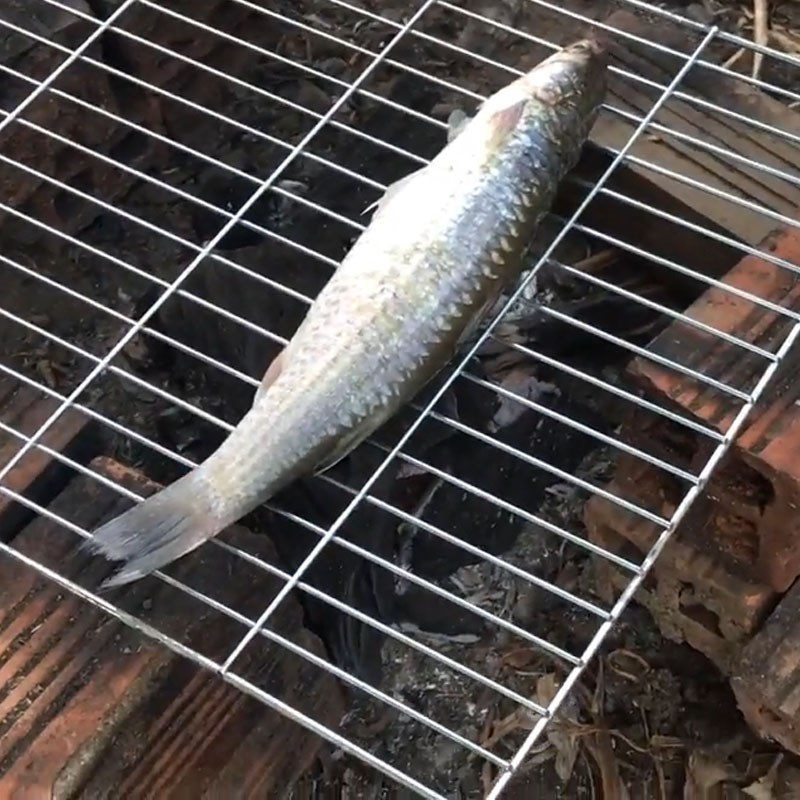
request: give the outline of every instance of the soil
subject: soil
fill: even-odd
[[[692,781],[720,789],[710,775],[724,774],[725,797],[745,797],[740,790],[768,772],[777,751],[748,732],[724,677],[698,653],[662,638],[649,615],[635,603],[630,606],[564,706],[566,715],[536,746],[509,788],[508,797],[611,798],[624,784],[631,798],[723,797],[684,789]],[[510,758],[532,728],[533,718],[513,713],[513,705],[391,639],[378,652],[382,688],[475,742],[494,741],[497,754]],[[413,593],[400,586],[396,625],[459,662],[480,671],[524,696],[547,702],[550,682],[564,679],[552,660],[497,629],[427,602],[422,612]],[[357,696],[342,730],[382,757],[448,797],[479,798],[494,775],[459,746]],[[592,636],[584,616],[486,563],[468,563],[438,575],[433,554],[426,567],[442,587],[522,626],[530,625],[551,642],[576,645]],[[219,439],[219,429],[141,387],[106,372],[78,400],[188,458],[201,459]],[[152,283],[67,243],[55,248],[5,237],[1,251],[29,268],[130,317],[137,317],[152,297]],[[118,320],[4,266],[2,308],[99,357],[109,350],[124,328]],[[221,388],[198,362],[177,361],[148,337],[137,337],[115,364],[233,424],[248,405],[253,387]],[[85,357],[8,319],[0,320],[0,347],[5,364],[65,395],[73,390],[93,367]],[[184,247],[110,213],[100,213],[78,238],[165,280],[173,280],[190,255]],[[561,545],[532,525],[517,530],[503,553],[507,560],[597,603],[591,559],[577,547]],[[282,159],[283,152],[248,134],[231,135],[230,127],[174,110],[185,142],[262,178]],[[223,243],[225,255],[313,295],[331,274],[326,266],[239,229]],[[362,798],[405,797],[404,791],[340,752],[331,752],[295,796]],[[250,217],[331,257],[341,258],[354,234],[350,227],[327,222],[272,195]],[[118,205],[198,244],[218,229],[221,219],[191,211],[187,202],[152,186],[136,182]],[[442,131],[390,111],[377,116],[362,96],[348,105],[341,119],[422,156],[431,156],[442,143]],[[440,11],[428,31],[523,69],[547,53],[543,47],[507,37],[488,38],[486,28]],[[156,174],[168,183],[234,209],[247,194],[247,182],[220,181],[220,171],[173,151]],[[488,92],[503,75],[416,41],[398,49],[395,57],[478,92]],[[409,162],[365,143],[354,149],[346,135],[328,131],[320,136],[312,151],[387,183],[407,171]],[[313,186],[310,198],[356,220],[376,192],[334,180],[321,186],[322,168],[300,159],[286,174],[299,192]],[[295,144],[311,124],[305,117],[276,110],[269,100],[244,90],[227,94],[232,116]],[[241,75],[305,106],[326,108],[331,87],[318,81],[296,80],[291,70],[259,57]],[[213,328],[191,331],[192,346],[205,340],[207,351],[257,379],[275,347],[257,336],[221,341]],[[510,14],[518,26],[557,43],[573,39],[577,28],[567,18],[507,0],[471,4],[484,14]],[[444,119],[464,98],[385,71],[370,87]],[[377,48],[392,31],[312,0],[302,4],[306,23],[347,36],[364,47]],[[281,50],[289,57],[303,57],[325,72],[351,76],[366,62],[318,41],[281,39]],[[173,480],[180,468],[150,448],[108,430],[108,450],[123,461],[141,466],[156,480]],[[584,496],[550,481],[536,513],[581,535]],[[281,308],[279,320],[255,307],[260,297],[222,297],[223,289],[208,298],[286,336],[303,307]],[[578,475],[600,482],[611,475],[612,455],[597,446],[575,458]],[[740,10],[712,1],[706,5],[661,4],[694,16],[715,13],[721,25],[739,30]],[[800,83],[784,63],[768,61],[762,77],[786,89],[800,92]],[[574,301],[575,285],[544,276],[544,297],[555,306]],[[579,398],[585,412],[603,416],[612,430],[621,409],[590,395]],[[571,0],[561,5],[600,20],[621,3]],[[158,323],[172,335],[186,333],[180,303],[167,303]],[[559,256],[570,263],[597,249],[597,244],[574,237],[566,242]],[[370,3],[385,16],[401,19],[407,3]],[[608,354],[598,370],[613,376],[625,366],[618,353]],[[554,382],[561,395],[577,392],[575,384],[545,372],[536,379]],[[723,61],[736,49],[722,42],[711,47],[709,59]],[[785,2],[775,12],[790,25],[799,14]],[[205,262],[199,269],[219,273],[227,267]],[[322,625],[309,609],[309,625]],[[638,332],[646,342],[655,328]],[[211,277],[195,284],[207,291]]]

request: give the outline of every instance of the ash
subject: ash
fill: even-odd
[[[383,689],[472,742],[486,742],[491,725],[511,714],[515,705],[488,690],[476,688],[474,683],[417,651],[390,639],[383,647]],[[357,703],[345,721],[344,729],[357,739],[369,730],[378,754],[448,797],[479,798],[485,793],[487,774],[482,762],[458,744],[419,727],[414,721],[369,701]],[[476,626],[472,618],[460,619],[456,611],[445,633],[406,622],[396,627],[448,657],[503,684],[524,696],[536,699],[537,680],[554,672],[553,662],[525,647],[523,653],[512,637],[491,624]],[[552,595],[488,562],[461,567],[440,583],[451,592],[499,617],[558,641],[557,628],[568,632],[584,620],[565,614],[562,606],[555,615]],[[503,554],[503,560],[570,590],[592,588],[591,561],[582,551],[567,543],[559,543],[535,525],[525,525],[512,548]],[[541,507],[542,515],[580,533],[584,498],[565,484],[552,484]],[[348,762],[340,779],[354,798],[400,797],[404,794],[386,794],[390,787],[379,775],[371,774]],[[598,479],[612,471],[611,455],[601,450],[589,453],[576,472],[581,478]],[[511,729],[496,752],[510,758],[536,720],[536,714],[518,714],[518,727]],[[539,751],[540,771],[546,780],[557,752],[548,746],[546,760]]]
[[[693,772],[725,763],[736,764],[743,776],[761,776],[774,760],[776,749],[754,738],[739,715],[725,679],[703,657],[688,647],[664,640],[649,615],[632,603],[556,717],[530,750],[528,758],[509,785],[505,796],[514,800],[536,797],[589,798],[601,797],[601,782],[615,775],[619,793],[606,796],[654,800],[678,794]],[[469,740],[486,746],[502,757],[512,758],[538,720],[535,713],[524,711],[412,649],[389,639],[383,647],[383,689]],[[342,727],[345,735],[368,741],[373,752],[448,798],[484,798],[497,773],[460,745],[426,730],[409,718],[364,700],[355,702]],[[520,645],[497,628],[460,627],[454,622],[447,634],[409,625],[397,626],[433,649],[533,700],[546,703],[565,673],[534,648]],[[460,567],[442,585],[478,606],[555,641],[572,639],[587,621],[543,591],[487,563]],[[527,526],[503,559],[596,602],[592,557],[570,544],[555,544],[535,526]],[[369,800],[416,797],[337,750],[322,766],[315,782],[318,793],[294,795]],[[583,498],[577,493],[555,484],[541,508],[570,529],[582,534]],[[613,467],[613,455],[601,448],[587,455],[576,473],[586,479],[609,477]],[[604,736],[612,743],[606,759],[600,757],[593,737]]]

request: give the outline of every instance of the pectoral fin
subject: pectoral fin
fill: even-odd
[[[509,135],[517,126],[523,114],[527,101],[523,99],[498,109],[492,113],[489,118],[489,122],[491,126],[491,141],[494,146],[499,147],[504,143]]]
[[[448,143],[454,140],[464,129],[468,125],[472,118],[467,115],[462,109],[454,109],[448,117],[447,122],[448,127],[447,138]]]
[[[333,467],[347,456],[360,444],[364,437],[359,429],[349,435],[343,436],[329,455],[318,464],[314,471],[315,476],[327,471]]]
[[[426,166],[407,175],[388,186],[383,196],[365,208],[362,214],[367,214],[370,210],[375,209],[373,219],[385,210],[390,202],[400,194],[413,180],[421,175],[425,171]]]
[[[426,167],[422,167],[388,186],[383,196],[365,208],[362,214],[366,214],[375,209],[373,219],[385,210],[391,201],[395,198],[417,178],[425,172]],[[458,136],[473,119],[460,109],[455,109],[450,114],[447,121],[447,140],[448,144]]]
[[[259,402],[271,385],[275,382],[282,371],[286,348],[272,360],[254,396],[253,405]]]

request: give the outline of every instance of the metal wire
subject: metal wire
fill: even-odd
[[[678,138],[682,138],[690,142],[695,146],[715,152],[721,151],[728,157],[742,162],[755,169],[772,173],[772,171],[765,165],[718,147],[707,142],[677,131],[654,122],[650,125],[655,129],[661,130]],[[336,266],[334,261],[305,247],[299,243],[287,240],[274,232],[243,219],[240,224],[290,246],[300,250],[306,254],[313,255],[331,266]],[[179,54],[174,55],[182,61],[212,74],[226,77],[237,85],[243,86],[271,99],[276,97],[273,93],[267,92],[251,83],[248,83],[231,76],[226,76],[218,70],[215,70],[195,60],[186,57]],[[204,154],[192,148],[189,148],[173,139],[169,139],[155,132],[147,132],[154,138],[167,142],[175,147],[191,154],[234,174],[242,176],[242,171],[231,167],[217,160],[211,159]],[[384,141],[369,137],[357,130],[345,126],[346,130],[372,142],[388,148],[422,164],[427,163],[427,159],[421,157],[402,148],[397,148]],[[325,159],[320,159],[305,151],[301,154],[308,157],[309,155],[325,165],[349,175],[380,190],[384,190],[386,186],[378,182],[373,181],[367,177],[347,170],[336,164]],[[291,192],[288,192],[277,187],[273,187],[273,190],[293,199],[294,200],[314,208],[325,214],[334,218],[342,219],[340,216],[321,206],[310,202],[302,198]],[[647,168],[651,168],[659,171],[659,173],[677,180],[686,182],[683,177],[674,172],[652,164],[644,159],[635,159],[631,158],[631,160]],[[129,33],[123,29],[113,29],[117,32],[138,43],[146,45],[160,52],[170,53],[171,51],[147,40]],[[101,108],[85,103],[85,101],[79,101],[83,106],[91,108],[108,117],[141,131],[142,127],[130,121],[112,114]],[[140,85],[144,83],[135,79],[130,76],[104,64],[104,62],[100,62],[87,58],[86,62],[103,69],[111,74],[131,80]],[[180,96],[161,90],[157,87],[151,87],[145,83],[144,85],[165,96],[201,111],[204,109]],[[650,85],[658,89],[663,91],[665,87],[657,83],[648,80],[642,77],[626,71],[617,70],[627,78],[641,82],[645,81]],[[636,115],[612,106],[606,106],[612,111],[636,123],[640,122],[641,118]],[[290,103],[280,98],[282,104],[287,104],[291,107],[311,116],[316,119],[319,119],[319,114],[309,109],[307,109],[295,103]],[[210,204],[195,197],[194,202],[216,211],[219,215],[230,217],[231,214],[222,209],[216,208]],[[514,30],[508,26],[504,26],[481,15],[476,15],[470,12],[469,16],[475,17],[502,29]],[[69,52],[67,48],[49,41],[45,38],[40,36],[31,34],[31,37],[38,41],[46,43],[63,51]],[[264,135],[252,128],[244,128],[250,133],[260,136],[273,143],[279,143],[283,146],[289,148],[287,144]],[[472,92],[468,92],[461,87],[456,86],[447,82],[447,88],[453,88],[462,93],[466,93],[471,97],[475,97],[483,99],[483,96]],[[404,111],[408,111],[407,107],[391,103],[378,96],[374,96],[379,100],[384,104],[388,104],[390,107],[397,108]],[[778,264],[787,269],[796,270],[795,266],[784,260],[777,259],[772,262]],[[722,290],[741,295],[741,290],[718,283],[718,285]],[[748,207],[756,211],[770,215],[775,216],[773,213],[754,204],[750,204]],[[371,18],[376,18],[397,28],[398,23],[392,22],[378,15],[371,14],[367,15]],[[243,127],[241,124],[229,118],[217,114],[214,116],[238,127]],[[737,202],[739,199],[709,188],[708,191],[714,191],[717,196],[721,196],[731,200],[731,202]],[[239,44],[253,46],[239,38],[226,35],[225,39],[231,39]],[[259,53],[268,55],[273,58],[276,54],[272,51],[263,48],[256,48]],[[427,115],[422,115],[426,121],[439,126],[443,125],[439,121]],[[19,32],[24,32],[24,29],[19,26],[4,22],[5,26]],[[350,48],[354,47],[350,43],[337,37],[332,37],[338,42]],[[139,173],[126,165],[117,163],[118,166],[127,171],[132,172],[138,175]],[[188,19],[184,16],[171,11],[167,12],[165,9],[165,12],[181,20]],[[67,10],[67,7],[59,3],[58,0],[48,0],[49,3]],[[686,317],[685,320],[688,324],[695,326],[700,325],[696,321]],[[163,182],[159,182],[151,177],[147,177],[148,181],[164,187]],[[425,37],[441,44],[448,44],[442,40],[435,37]],[[787,224],[796,224],[788,218],[778,216],[779,221],[788,221]],[[15,71],[0,66],[1,69],[17,76],[20,74]],[[741,117],[742,119],[754,124],[760,122],[748,117]],[[714,110],[721,112],[729,113],[730,110],[715,106]],[[407,66],[399,62],[391,62],[402,69],[406,70]],[[506,68],[510,73],[517,75],[521,74],[519,70]],[[692,101],[698,101],[701,99],[686,95],[685,99]],[[359,227],[355,221],[344,219],[346,223],[351,224],[355,227]],[[790,310],[781,309],[781,313],[792,314]],[[33,129],[42,130],[37,126],[27,123]],[[779,131],[772,129],[772,132],[783,133],[788,137],[788,133]],[[77,14],[88,20],[91,18],[84,14]],[[714,233],[705,229],[702,231],[708,235]],[[211,254],[211,257],[220,260],[220,257],[215,254]],[[76,99],[62,92],[61,95],[72,99]],[[544,40],[534,37],[536,42],[546,42]],[[255,179],[245,174],[246,179],[254,181]],[[179,190],[169,187],[170,190],[180,194]],[[703,280],[709,280],[704,276],[699,276],[698,279]],[[701,185],[692,184],[697,188],[706,188]],[[768,302],[758,299],[754,299],[753,302]],[[615,156],[615,151],[609,149],[608,152]],[[734,246],[742,247],[742,243],[736,243]],[[724,336],[723,332],[717,332],[716,335]],[[301,30],[307,30],[308,26],[302,26]],[[672,96],[684,96],[676,92]],[[787,176],[785,172],[779,171],[782,176]],[[25,80],[32,81],[32,79],[22,76]],[[450,7],[448,3],[439,3],[443,5]],[[465,10],[452,7],[465,13]],[[114,161],[106,157],[104,160],[109,161]],[[548,42],[548,46],[556,47]],[[189,242],[187,246],[194,246]],[[200,26],[205,29],[209,26]],[[605,193],[611,190],[604,189]],[[442,82],[437,79],[437,84]],[[483,57],[481,61],[487,61]],[[329,80],[329,76],[323,76]],[[57,137],[62,140],[65,137]],[[414,30],[409,33],[416,33]],[[319,75],[315,70],[314,74]],[[366,15],[367,12],[361,12]],[[460,51],[464,48],[458,48]],[[54,134],[47,135],[58,136]],[[687,274],[685,270],[683,274]]]
[[[799,224],[791,217],[641,158],[631,151],[645,131],[653,131],[796,186],[800,176],[759,162],[656,121],[658,112],[676,99],[794,142],[800,138],[681,90],[688,70],[699,67],[741,79],[740,75],[707,60],[706,48],[715,38],[750,47],[745,40],[635,0],[627,2],[701,31],[701,42],[688,54],[619,30],[614,33],[676,57],[676,71],[666,86],[616,67],[618,77],[648,86],[659,94],[642,117],[607,102],[605,111],[623,118],[633,129],[625,145],[609,152],[610,163],[529,270],[479,336],[453,364],[430,401],[412,404],[414,419],[392,446],[370,441],[381,462],[359,486],[349,486],[324,473],[318,478],[349,497],[344,509],[327,528],[270,502],[278,518],[300,526],[318,538],[298,567],[289,572],[221,539],[209,543],[277,579],[280,589],[255,619],[160,571],[154,577],[242,626],[242,633],[225,658],[215,662],[1,540],[0,550],[123,622],[186,657],[423,797],[444,797],[438,790],[358,742],[306,715],[237,672],[237,660],[256,636],[288,651],[498,770],[489,798],[499,798],[626,607],[671,535],[706,483],[800,333],[800,312],[716,279],[580,221],[595,198],[607,197],[795,273],[799,265],[610,188],[607,183],[622,163],[634,164],[792,228]],[[322,132],[332,131],[355,146],[368,145],[415,168],[428,160],[405,145],[376,136],[340,114],[355,96],[442,133],[447,124],[425,112],[386,97],[371,83],[386,68],[475,103],[485,99],[481,92],[408,63],[397,54],[399,43],[412,39],[516,76],[520,70],[424,30],[433,10],[448,12],[459,25],[471,20],[556,50],[554,43],[444,0],[420,0],[402,22],[345,0],[327,0],[328,6],[385,26],[389,34],[379,50],[362,46],[339,31],[322,30],[316,17],[282,13],[248,0],[229,0],[238,8],[324,42],[363,63],[352,79],[345,79],[150,0],[126,0],[103,22],[58,0],[40,0],[91,26],[82,44],[72,48],[18,24],[0,20],[0,30],[11,30],[64,57],[43,80],[3,63],[1,72],[30,89],[14,108],[0,112],[0,131],[24,129],[164,193],[172,202],[218,215],[220,229],[202,245],[90,190],[84,190],[0,148],[0,161],[8,169],[57,189],[118,219],[126,229],[189,252],[189,262],[169,281],[115,252],[64,231],[0,197],[0,212],[41,234],[160,290],[157,298],[136,318],[9,253],[0,254],[0,268],[85,306],[88,312],[120,326],[116,342],[99,354],[58,328],[0,303],[0,317],[13,328],[66,350],[85,368],[71,390],[60,392],[0,359],[0,373],[49,397],[56,408],[34,432],[23,432],[0,418],[0,430],[19,447],[0,469],[0,493],[85,539],[89,531],[9,487],[7,478],[31,450],[40,450],[69,469],[138,503],[142,497],[46,444],[45,435],[69,409],[187,469],[197,463],[123,421],[95,409],[86,394],[108,373],[228,433],[233,424],[115,362],[136,336],[144,335],[236,380],[251,392],[260,382],[237,367],[157,328],[155,315],[175,296],[257,336],[283,346],[287,337],[184,288],[203,260],[307,306],[309,296],[216,250],[238,225],[333,271],[339,262],[294,234],[288,235],[245,217],[267,192],[355,235],[365,228],[362,222],[281,182],[296,161],[309,161],[327,173],[376,193],[386,190],[385,182],[343,163],[336,148],[314,152]],[[540,306],[542,315],[690,378],[738,403],[732,424],[718,431],[529,343],[505,340],[500,328],[537,274],[547,263],[630,304],[692,327],[754,360],[758,373],[752,387],[715,377],[554,308]],[[533,729],[511,757],[502,756],[410,702],[366,681],[269,628],[270,619],[289,594],[295,591],[328,605],[437,665],[535,716]],[[317,587],[308,572],[323,554],[347,553],[407,584],[411,584],[545,654],[567,675],[553,700],[544,706],[501,680]],[[430,476],[446,487],[616,566],[629,580],[609,609],[458,535],[378,496],[374,485],[385,471],[399,463]],[[433,420],[490,450],[588,495],[600,496],[659,528],[661,534],[639,564],[589,541],[585,535],[407,451],[410,441],[425,420]],[[391,518],[393,526],[408,525],[521,582],[545,592],[592,621],[592,633],[579,653],[470,599],[350,540],[342,529],[364,504]],[[438,403],[455,383],[475,386],[504,402],[655,467],[680,483],[683,498],[669,518],[497,435],[486,433],[440,409]],[[476,371],[475,361],[489,341],[625,405],[659,417],[709,440],[713,453],[696,473]],[[574,231],[773,312],[791,323],[769,350],[555,257],[558,246]],[[285,154],[269,174],[260,178],[214,154],[66,90],[62,80],[77,63],[132,85],[234,132],[244,133]],[[151,170],[139,169],[29,117],[26,112],[44,96],[132,131],[249,185],[253,192],[234,212]],[[295,143],[91,56],[92,45],[110,31],[133,46],[171,60],[240,92],[307,120],[311,126]],[[187,26],[193,32],[325,83],[337,92],[325,112],[312,109],[246,76],[236,76],[128,29],[130,8]],[[602,29],[611,27],[544,0],[528,0],[529,4]],[[796,94],[753,78],[746,82],[795,100]],[[755,45],[753,49],[797,65],[797,60]]]
[[[577,220],[594,197],[589,193],[574,213],[572,218],[553,240],[539,260],[492,321],[438,390],[425,409],[408,428],[399,441],[362,487],[295,571],[291,579],[282,588],[258,620],[257,624],[239,642],[223,665],[223,672],[228,671],[260,628],[264,626],[293,587],[305,573],[325,546],[335,535],[403,447],[434,408],[449,387],[467,365],[506,314],[523,293],[540,268],[553,253],[573,223]],[[672,81],[668,90],[651,109],[631,138],[598,181],[598,186],[602,186],[621,162],[635,141],[669,96],[669,92],[675,88],[693,63],[690,58]],[[714,34],[709,34],[703,41],[703,47]]]
[[[230,216],[229,214],[228,216]],[[122,165],[121,164],[121,166],[122,166]]]

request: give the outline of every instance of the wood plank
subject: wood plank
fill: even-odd
[[[741,257],[740,251],[703,233],[695,232],[683,225],[655,215],[607,194],[601,193],[596,195],[581,216],[581,224],[656,256],[670,260],[695,271],[717,278],[723,276]],[[720,235],[730,237],[730,231],[708,218],[702,205],[694,207],[652,180],[651,176],[622,163],[609,178],[606,187],[614,193],[636,200],[669,215]],[[573,175],[580,183],[568,178],[560,187],[554,208],[563,216],[571,215],[588,193],[588,186],[594,186],[607,169],[611,161],[610,156],[590,146],[585,149]],[[654,267],[653,262],[648,262],[648,274],[657,275],[668,284],[684,289],[687,304],[694,300],[703,287],[694,279],[673,271]]]
[[[0,559],[0,797],[98,798],[108,796],[176,798],[254,797],[276,796],[293,784],[315,759],[322,742],[311,734],[206,671],[137,633],[9,558]],[[241,624],[153,578],[148,578],[110,594],[109,600],[210,658],[222,661],[246,630]],[[343,699],[333,678],[259,637],[235,664],[235,670],[325,724],[336,725],[343,712]],[[256,617],[279,588],[275,578],[216,548],[202,548],[176,564],[173,574],[187,585],[250,618]],[[16,536],[13,547],[86,587],[96,587],[112,569],[108,562],[76,551],[76,536],[53,522],[39,517]],[[79,474],[49,506],[55,512],[89,529],[131,504],[103,485]],[[318,640],[303,627],[300,607],[292,600],[283,604],[272,621],[274,629],[317,654],[323,654]],[[90,466],[105,476],[145,495],[159,488],[140,474],[106,458],[97,458]],[[224,535],[227,541],[268,562],[276,560],[270,541],[235,526]]]
[[[658,131],[639,137],[629,153],[704,184],[790,216],[800,204],[800,147],[794,142],[673,96],[658,115],[657,121],[680,132],[703,139],[743,157],[786,171],[799,181],[795,184],[766,174],[747,165],[694,146]],[[800,137],[800,115],[751,86],[700,66],[689,71],[680,89]],[[628,167],[740,240],[754,245],[763,240],[775,225],[775,221],[633,163]],[[680,68],[682,60],[618,35],[609,40],[612,64],[665,86]],[[689,54],[699,42],[699,36],[663,19],[655,23],[621,10],[605,20],[614,27]],[[609,104],[641,116],[648,111],[660,94],[659,90],[612,73],[609,83]],[[637,124],[611,111],[604,111],[591,135],[596,145],[618,149],[626,144]]]
[[[28,452],[4,480],[6,487],[40,504],[46,504],[65,484],[73,474],[72,470],[37,447]],[[58,402],[7,376],[0,376],[0,421],[18,432],[29,436],[33,435],[58,407]],[[41,443],[77,461],[87,460],[99,452],[100,434],[94,421],[75,409],[67,409],[42,437]],[[0,538],[8,542],[25,523],[33,517],[33,511],[0,493]],[[8,463],[22,447],[21,439],[0,429],[0,468]]]

